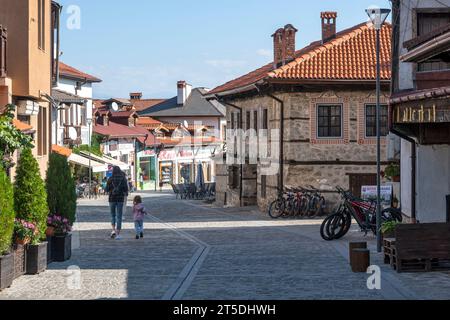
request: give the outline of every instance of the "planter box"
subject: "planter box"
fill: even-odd
[[[14,258],[13,254],[8,254],[10,255],[0,256],[0,291],[9,287],[12,285],[14,278]]]
[[[72,241],[72,237],[71,233],[66,235],[61,236],[55,235],[52,239],[52,260],[55,262],[63,262],[69,260],[71,257]]]
[[[26,273],[26,246],[18,244],[16,244],[15,243],[13,252],[14,258],[14,279],[16,279]]]
[[[48,265],[53,262],[52,256],[53,238],[52,236],[48,236],[46,237],[47,243],[47,265]]]
[[[47,266],[47,242],[44,242],[38,245],[28,245],[27,250],[27,263],[26,274],[33,275],[38,274],[46,270]]]

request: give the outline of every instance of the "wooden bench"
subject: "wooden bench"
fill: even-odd
[[[395,244],[393,247],[393,257],[391,263],[398,272],[425,272],[445,270],[450,270],[450,223],[432,223],[430,224],[402,224],[397,227],[395,233]]]

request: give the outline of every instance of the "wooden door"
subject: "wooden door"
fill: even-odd
[[[353,195],[357,197],[361,197],[361,190],[362,186],[376,186],[377,184],[377,175],[375,174],[349,174],[349,184],[350,184],[349,188]]]

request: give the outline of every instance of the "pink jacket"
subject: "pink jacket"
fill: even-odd
[[[136,204],[138,205],[134,205],[133,210],[133,217],[135,221],[140,221],[144,220],[144,216],[148,214],[148,213],[145,207],[141,204]]]

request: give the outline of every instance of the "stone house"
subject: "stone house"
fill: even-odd
[[[360,195],[362,185],[376,185],[376,157],[375,90],[376,68],[375,31],[371,25],[364,23],[336,33],[337,12],[332,12],[321,12],[322,38],[300,50],[295,50],[296,29],[290,24],[278,30],[272,35],[274,43],[274,61],[258,69],[218,87],[209,92],[208,98],[217,100],[227,106],[227,162],[217,166],[217,204],[229,206],[257,205],[265,211],[269,204],[285,186],[311,186],[331,190],[337,185],[351,189],[354,194]],[[387,159],[388,112],[387,103],[389,96],[391,48],[391,25],[385,25],[382,30],[381,52],[382,66],[382,159]],[[257,137],[254,143],[245,140],[241,147],[236,146],[236,133],[238,129],[255,130]],[[248,145],[258,145],[258,156],[252,161]],[[325,196],[332,202],[338,196],[331,192]],[[246,139],[253,134],[246,132]],[[383,161],[383,166],[387,165],[388,161]],[[239,162],[232,159],[245,159]]]

